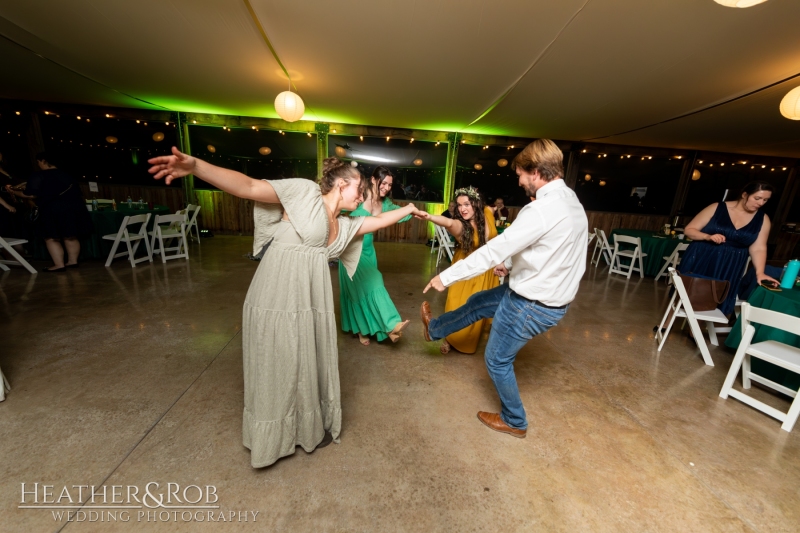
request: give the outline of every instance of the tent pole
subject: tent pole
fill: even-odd
[[[462,139],[462,134],[457,132],[447,133],[447,150],[443,196],[443,202],[446,207],[452,199],[455,189],[455,178],[456,174],[459,145]]]
[[[317,172],[316,179],[318,180],[322,178],[323,163],[324,159],[328,157],[328,136],[330,129],[330,125],[327,123],[319,123],[315,123],[315,129],[317,136]]]
[[[191,150],[188,126],[185,113],[177,113],[176,126],[180,150],[187,155],[191,155]],[[182,184],[183,186],[185,202],[188,205],[196,202],[194,183],[194,176],[190,174],[183,178]]]

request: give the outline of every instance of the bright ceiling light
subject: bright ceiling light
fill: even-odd
[[[394,160],[389,159],[375,156],[372,156],[359,154],[357,159],[361,159],[369,161],[385,163],[394,163]]]
[[[787,93],[780,102],[780,112],[785,117],[792,120],[800,120],[800,85]]]
[[[768,0],[713,0],[719,4],[728,7],[741,8],[745,8],[749,7],[766,2]]]
[[[291,91],[284,91],[277,96],[274,103],[276,111],[281,118],[288,122],[293,122],[299,120],[303,116],[305,109],[304,103],[299,95]]]

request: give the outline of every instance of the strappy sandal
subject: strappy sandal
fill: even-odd
[[[370,339],[367,337],[363,336],[359,333],[357,336],[359,340],[359,341],[363,346],[367,346],[370,345]]]
[[[402,331],[407,328],[411,320],[407,320],[402,322],[398,323],[392,331],[388,333],[388,336],[392,341],[394,343],[398,342],[402,335]]]

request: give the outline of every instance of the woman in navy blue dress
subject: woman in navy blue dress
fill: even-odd
[[[770,230],[770,219],[760,210],[770,198],[774,190],[772,186],[765,182],[757,181],[746,184],[737,200],[713,204],[704,209],[686,226],[685,233],[693,241],[686,251],[679,265],[680,272],[721,280],[726,280],[731,284],[727,299],[718,307],[728,316],[733,310],[748,256],[752,258],[758,284],[765,281],[777,284],[777,280],[765,274],[767,240]]]

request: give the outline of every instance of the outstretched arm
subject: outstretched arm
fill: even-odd
[[[438,215],[433,215],[426,212],[420,211],[418,215],[415,215],[417,218],[431,222],[436,225],[443,227],[458,240],[461,236],[463,229],[462,224],[458,223],[453,219]]]
[[[279,203],[279,199],[271,184],[266,181],[252,179],[238,172],[215,166],[202,160],[180,152],[177,148],[173,146],[172,155],[155,157],[147,161],[152,165],[149,171],[157,179],[165,178],[166,183],[170,184],[173,180],[192,174],[224,191],[241,198],[267,203]]]
[[[403,207],[395,210],[384,212],[379,215],[370,217],[366,217],[356,235],[363,235],[377,231],[381,229],[397,223],[403,218],[409,215],[416,215],[419,211],[414,204],[410,203]]]

